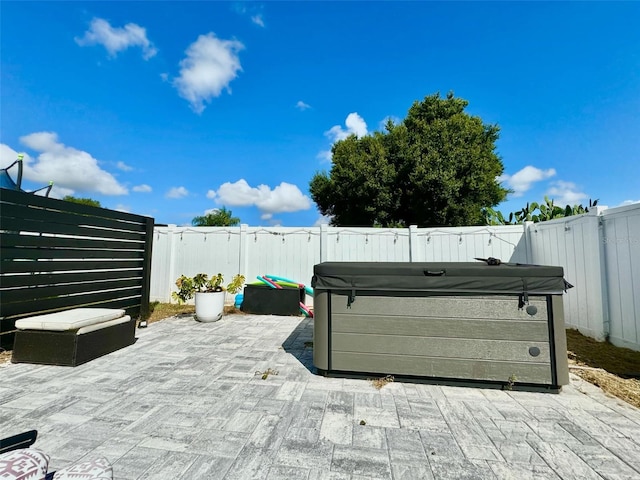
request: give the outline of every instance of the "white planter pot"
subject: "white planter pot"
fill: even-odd
[[[222,318],[224,308],[225,292],[200,292],[195,294],[195,302],[196,320],[202,322],[216,322]]]

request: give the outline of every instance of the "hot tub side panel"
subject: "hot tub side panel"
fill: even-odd
[[[349,307],[347,292],[333,292],[326,301],[329,337],[328,356],[328,370],[419,376],[427,377],[527,383],[555,385],[552,364],[552,343],[549,336],[547,300],[545,296],[529,297],[529,306],[536,308],[534,315],[518,309],[518,297],[448,296],[400,297],[372,294],[358,295]],[[317,333],[324,332],[321,320]],[[314,340],[314,351],[318,344]]]

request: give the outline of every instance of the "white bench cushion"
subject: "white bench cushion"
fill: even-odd
[[[22,330],[37,330],[60,331],[75,330],[79,328],[104,322],[122,317],[126,312],[121,309],[97,308],[79,308],[70,310],[20,319],[15,322],[16,328]]]
[[[77,331],[77,335],[79,335],[87,333],[123,323],[128,323],[131,319],[130,315],[125,315],[125,316],[97,324],[88,325],[81,328]]]

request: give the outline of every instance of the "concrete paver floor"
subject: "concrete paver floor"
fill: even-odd
[[[115,479],[419,479],[556,478],[575,479],[640,479],[640,411],[577,378],[559,394],[537,393],[393,382],[377,390],[366,380],[327,378],[312,373],[312,321],[293,317],[231,315],[214,324],[201,324],[188,317],[166,319],[137,332],[137,344],[75,368],[18,364],[0,365],[0,438],[31,429],[40,431],[36,446],[50,455],[54,470],[86,457],[103,455],[113,463]],[[264,379],[258,373],[269,369],[279,372]]]

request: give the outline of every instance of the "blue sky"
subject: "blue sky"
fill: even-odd
[[[364,135],[379,129],[387,117],[403,119],[412,103],[434,93],[451,91],[470,102],[467,112],[502,128],[497,148],[505,166],[504,185],[515,191],[497,208],[507,213],[548,194],[560,204],[588,203],[591,197],[610,207],[640,200],[640,3],[408,2],[10,2],[1,2],[0,164],[4,168],[20,153],[25,153],[25,187],[34,189],[54,181],[54,196],[69,194],[97,199],[106,207],[154,217],[157,223],[189,224],[193,217],[224,205],[249,225],[311,226],[323,221],[308,193],[309,182],[316,171],[330,170],[330,144],[349,133]]]

